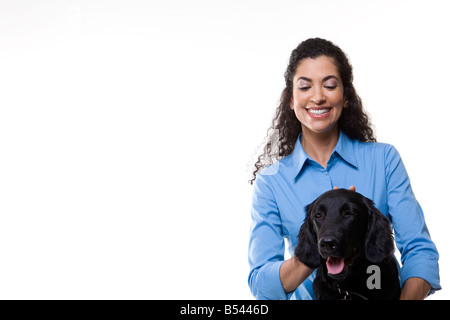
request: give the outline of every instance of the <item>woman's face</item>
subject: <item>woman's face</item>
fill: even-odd
[[[333,59],[326,56],[320,56],[316,58],[306,58],[300,61],[293,79],[293,96],[291,102],[291,108],[302,125],[302,131],[309,130],[315,133],[326,133],[333,132],[333,129],[337,129],[337,124],[345,104],[343,84]]]

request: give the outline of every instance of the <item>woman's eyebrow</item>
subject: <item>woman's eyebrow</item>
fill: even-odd
[[[300,80],[304,80],[310,82],[312,82],[312,79],[302,76],[300,76],[297,80],[297,81]]]
[[[324,82],[330,79],[334,79],[339,80],[335,75],[330,75],[323,78],[322,82]],[[297,81],[300,80],[304,80],[310,82],[312,82],[312,79],[302,76],[300,76],[297,80]]]
[[[332,75],[330,75],[326,77],[321,81],[324,82],[330,79],[334,79],[339,80],[336,76]]]

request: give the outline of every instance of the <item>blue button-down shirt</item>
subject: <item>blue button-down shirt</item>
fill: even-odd
[[[401,255],[402,266],[400,270],[401,286],[409,277],[421,277],[432,286],[432,292],[440,289],[438,258],[438,252],[429,235],[422,210],[413,193],[406,170],[398,152],[393,146],[381,143],[366,143],[350,139],[341,132],[338,142],[325,168],[312,159],[303,149],[300,135],[291,154],[272,165],[267,167],[258,174],[254,184],[251,213],[252,219],[249,246],[249,256],[250,272],[248,281],[252,294],[258,299],[314,299],[312,288],[315,272],[308,278],[292,293],[286,294],[280,281],[279,270],[285,259],[285,239],[288,246],[289,253],[293,255],[298,240],[297,235],[306,215],[305,206],[311,203],[321,194],[336,186],[347,188],[351,185],[355,185],[358,192],[374,201],[375,205],[391,222],[394,232],[396,245]]]

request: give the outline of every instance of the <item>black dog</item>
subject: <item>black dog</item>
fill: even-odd
[[[374,206],[372,201],[356,192],[343,189],[329,191],[321,195],[312,203],[306,207],[307,215],[298,235],[299,242],[295,251],[295,256],[306,265],[311,268],[318,268],[313,285],[313,290],[317,300],[333,300],[352,299],[356,300],[387,299],[398,299],[400,295],[400,287],[396,262],[393,256],[394,244],[389,222]]]

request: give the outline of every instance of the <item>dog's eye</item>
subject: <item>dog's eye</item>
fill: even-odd
[[[343,213],[344,216],[352,216],[357,215],[353,212],[348,210],[345,210]]]
[[[321,212],[317,212],[314,217],[317,219],[322,219],[323,218],[323,214]]]

